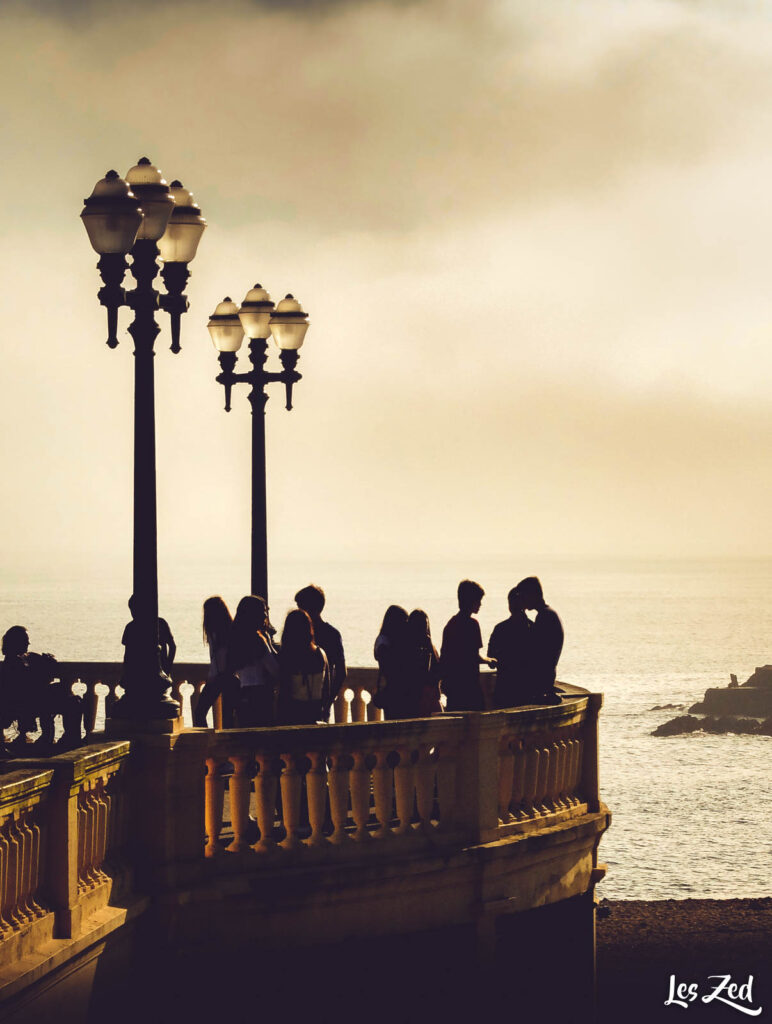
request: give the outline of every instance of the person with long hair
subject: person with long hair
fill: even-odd
[[[209,649],[210,665],[207,681],[200,695],[193,715],[194,727],[206,727],[207,714],[219,696],[223,696],[222,723],[225,729],[233,726],[236,699],[238,695],[239,682],[234,673],[228,671],[228,649],[232,625],[232,618],[228,608],[221,596],[217,595],[209,598],[203,603],[203,640]]]
[[[231,628],[226,665],[226,669],[238,678],[239,684],[237,712],[238,724],[243,727],[261,727],[273,725],[275,721],[274,708],[275,693],[278,676],[278,658],[269,632],[268,611],[265,599],[255,595],[247,595],[240,600]]]
[[[324,650],[316,643],[310,615],[302,609],[294,609],[287,614],[282,634],[279,658],[279,718],[282,725],[305,725],[326,721],[329,716],[331,691],[329,665]]]
[[[374,699],[377,706],[382,708],[386,717],[390,719],[408,717],[404,712],[409,703],[407,692],[409,682],[407,676],[407,632],[408,614],[402,606],[391,605],[386,610],[382,624],[374,645],[374,655],[379,667],[378,680]]]
[[[406,711],[411,712],[403,717],[425,717],[442,712],[440,681],[441,677],[439,657],[432,640],[428,615],[422,609],[415,609],[410,613],[407,623],[407,652],[406,656],[409,682],[407,693]]]

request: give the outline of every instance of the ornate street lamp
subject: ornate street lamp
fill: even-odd
[[[178,717],[179,705],[164,695],[171,682],[159,664],[154,393],[154,341],[160,330],[154,315],[159,308],[170,314],[173,353],[179,352],[180,317],[189,307],[184,291],[189,268],[206,224],[190,193],[176,180],[170,186],[147,158],[142,158],[123,178],[111,170],[96,185],[81,214],[92,246],[100,256],[98,266],[104,286],[97,294],[108,315],[108,347],[117,347],[117,311],[125,304],[135,313],[128,330],[134,340],[135,372],[134,427],[134,527],[133,566],[135,641],[124,677],[125,695],[112,714],[139,720]],[[122,287],[129,254],[132,258],[130,270],[137,286],[129,292]],[[162,295],[153,288],[160,256],[166,293]]]
[[[252,527],[251,550],[251,593],[268,599],[267,570],[266,469],[265,454],[265,406],[268,399],[265,386],[276,381],[285,385],[287,411],[292,408],[292,388],[302,377],[295,369],[309,324],[307,315],[290,293],[274,307],[269,294],[257,283],[247,294],[240,308],[228,297],[218,304],[208,323],[209,332],[217,350],[222,371],[215,379],[225,387],[225,410],[230,412],[231,388],[237,382],[251,385],[249,399],[252,409]],[[279,372],[268,372],[264,367],[268,357],[267,339],[271,334],[278,347],[283,370]],[[253,369],[243,373],[235,372],[237,354],[245,334],[249,339],[249,358]]]

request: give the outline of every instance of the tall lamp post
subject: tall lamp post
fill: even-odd
[[[266,385],[276,382],[285,384],[286,409],[291,410],[293,385],[302,378],[295,368],[309,324],[308,317],[297,300],[290,293],[275,306],[266,290],[257,283],[247,294],[240,308],[228,297],[218,304],[208,323],[208,328],[215,347],[219,353],[221,372],[215,379],[225,387],[225,411],[230,411],[231,390],[234,384],[245,383],[250,385],[249,399],[252,413],[252,484],[251,593],[268,599],[265,428]],[[268,353],[268,339],[271,334],[279,349],[283,371],[271,372],[265,369]],[[251,370],[241,373],[235,371],[237,355],[245,335],[249,338],[249,359],[252,365]]]
[[[118,309],[125,304],[135,313],[128,330],[134,340],[135,374],[134,409],[134,480],[133,601],[134,633],[124,676],[125,695],[112,714],[137,720],[178,717],[180,705],[164,695],[171,682],[159,662],[154,391],[154,341],[160,330],[154,315],[159,308],[170,314],[173,353],[179,353],[180,317],[189,307],[184,291],[189,268],[206,224],[189,191],[177,180],[168,185],[157,168],[144,157],[123,178],[111,170],[96,185],[81,214],[92,247],[101,256],[97,265],[104,284],[97,297],[107,309],[109,347],[116,348]],[[129,254],[132,259],[130,270],[137,286],[126,291],[122,284]],[[160,294],[152,286],[158,272],[158,257],[167,294]]]

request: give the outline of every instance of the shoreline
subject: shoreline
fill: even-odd
[[[772,896],[742,899],[601,900],[596,927],[599,1022],[624,1021],[676,1021],[681,1007],[667,1004],[672,974],[677,982],[697,983],[698,997],[688,1002],[692,1021],[741,1019],[749,1015],[713,999],[707,1006],[702,1001],[717,982],[708,979],[712,975],[729,975],[737,985],[746,984],[752,975],[752,1001],[743,1005],[763,1009],[754,1019],[772,1019]]]

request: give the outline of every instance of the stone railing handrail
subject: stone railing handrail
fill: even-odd
[[[106,904],[115,893],[116,883],[126,887],[130,874],[122,856],[128,840],[128,802],[125,790],[125,770],[130,748],[128,741],[115,741],[91,745],[44,759],[17,759],[10,763],[13,772],[0,776],[0,813],[6,821],[5,793],[12,795],[18,787],[17,776],[24,776],[37,781],[40,790],[38,800],[41,809],[33,827],[39,829],[40,843],[30,848],[38,854],[36,863],[43,865],[38,891],[53,915],[53,938],[69,938],[78,934],[85,919]],[[27,797],[22,795],[9,805],[15,812]]]

